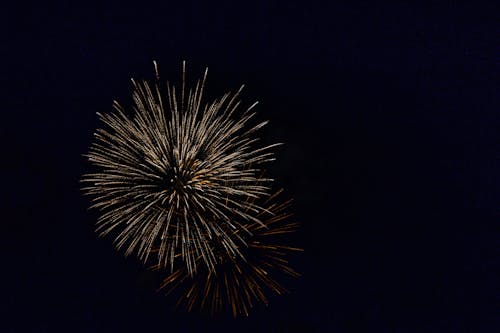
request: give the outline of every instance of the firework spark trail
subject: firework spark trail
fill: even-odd
[[[250,309],[257,303],[269,303],[266,295],[269,291],[280,295],[288,291],[276,281],[275,276],[278,272],[295,277],[300,275],[288,265],[287,256],[290,252],[303,250],[276,243],[276,236],[293,233],[298,227],[298,223],[289,221],[290,214],[287,213],[289,201],[280,201],[276,199],[281,190],[265,201],[265,210],[256,215],[262,223],[252,222],[245,222],[245,227],[251,234],[245,234],[246,245],[241,244],[245,257],[232,256],[226,251],[218,252],[215,270],[205,269],[198,271],[196,275],[191,276],[185,267],[181,266],[166,277],[159,290],[166,290],[168,294],[175,290],[182,290],[177,305],[184,304],[189,312],[195,308],[207,309],[214,313],[228,307],[234,316],[243,315],[248,316]],[[154,265],[153,270],[162,269]],[[203,260],[199,256],[197,260]],[[234,234],[239,232],[235,229]]]
[[[156,69],[157,82],[133,81],[133,106],[132,116],[115,100],[113,113],[98,115],[104,126],[96,131],[95,140],[86,156],[97,171],[83,176],[84,192],[92,197],[92,207],[102,212],[97,221],[97,230],[102,236],[114,232],[116,247],[124,250],[126,255],[136,253],[145,263],[152,252],[153,247],[159,245],[155,257],[159,266],[173,269],[175,258],[182,257],[189,275],[194,274],[200,263],[204,263],[209,270],[213,270],[217,261],[214,249],[210,244],[216,241],[229,257],[241,256],[241,246],[245,241],[243,235],[249,235],[256,225],[263,226],[260,217],[264,208],[248,200],[268,196],[270,179],[261,177],[262,173],[261,164],[273,160],[272,150],[277,144],[261,147],[257,145],[256,131],[265,126],[267,122],[250,125],[255,114],[252,110],[256,103],[243,112],[239,112],[241,87],[236,93],[227,93],[210,103],[204,102],[203,95],[208,72],[186,93],[185,63],[183,63],[181,92],[180,96],[175,86],[167,82],[166,88],[158,82],[159,75]]]

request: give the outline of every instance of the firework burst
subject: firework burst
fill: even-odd
[[[257,303],[268,303],[267,294],[270,292],[280,294],[288,292],[274,277],[280,272],[295,277],[300,275],[288,265],[287,255],[293,251],[302,251],[301,249],[288,246],[276,242],[277,236],[284,235],[294,232],[299,225],[295,222],[290,222],[288,210],[289,201],[280,201],[276,199],[281,190],[274,195],[266,199],[263,205],[266,209],[255,215],[260,222],[253,222],[243,221],[242,225],[252,234],[244,233],[243,238],[247,241],[245,245],[241,244],[241,252],[245,253],[244,257],[230,255],[227,251],[217,251],[216,257],[217,261],[214,270],[204,268],[191,277],[185,266],[181,266],[166,277],[160,288],[168,293],[177,290],[182,291],[177,303],[184,305],[189,311],[195,308],[206,309],[213,313],[218,312],[225,308],[229,308],[233,315],[248,315],[251,308]],[[238,237],[239,230],[232,230],[234,237]],[[162,269],[156,266],[151,269]]]
[[[263,177],[262,164],[273,159],[272,148],[279,144],[259,147],[256,133],[266,122],[250,125],[255,114],[252,110],[256,103],[240,112],[240,95],[242,87],[234,93],[229,92],[210,102],[206,102],[203,95],[208,71],[191,90],[186,88],[185,64],[183,62],[181,87],[177,88],[170,83],[160,84],[157,70],[156,81],[133,81],[133,109],[128,111],[115,101],[113,113],[98,115],[104,126],[97,130],[87,157],[96,170],[83,176],[84,192],[92,197],[92,208],[98,209],[97,231],[101,235],[114,234],[116,247],[127,254],[136,253],[143,262],[153,258],[160,267],[174,267],[175,258],[181,258],[188,275],[193,275],[202,262],[208,272],[212,272],[219,263],[220,254],[228,258],[243,258],[242,249],[246,247],[246,239],[255,231],[264,231],[266,224],[261,219],[266,209],[257,204],[259,198],[269,196],[270,179]]]

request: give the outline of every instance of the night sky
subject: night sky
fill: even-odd
[[[500,252],[500,176],[500,119],[498,112],[498,91],[492,81],[498,76],[498,52],[495,59],[495,21],[499,8],[474,5],[462,6],[448,0],[433,6],[410,6],[398,2],[304,1],[238,1],[114,2],[67,2],[55,5],[4,5],[0,8],[2,185],[0,305],[0,332],[473,332],[500,332]],[[271,297],[269,307],[257,306],[248,318],[233,319],[229,313],[213,317],[175,307],[175,300],[156,292],[160,277],[148,271],[134,258],[125,258],[114,250],[111,238],[98,238],[94,232],[95,212],[86,210],[90,201],[80,191],[79,178],[90,169],[84,158],[98,123],[96,112],[110,112],[113,98],[131,106],[131,78],[153,78],[153,59],[159,62],[161,78],[178,80],[182,61],[186,59],[189,77],[194,80],[209,66],[208,95],[214,97],[245,84],[243,99],[249,104],[258,99],[259,118],[271,120],[262,134],[264,143],[284,142],[268,171],[294,200],[294,216],[303,226],[289,241],[306,249],[304,253],[292,257],[291,263],[304,276],[284,281],[291,294]]]

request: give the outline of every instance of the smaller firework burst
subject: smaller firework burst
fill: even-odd
[[[244,226],[250,233],[239,234],[240,230],[234,230],[232,236],[236,239],[243,239],[244,243],[240,242],[238,250],[243,253],[244,257],[232,255],[220,247],[220,243],[214,242],[210,245],[216,254],[217,262],[214,269],[199,270],[194,276],[190,275],[185,266],[180,266],[165,278],[159,290],[166,290],[168,294],[174,290],[181,290],[181,295],[178,301],[178,305],[184,305],[190,311],[197,308],[215,313],[228,307],[234,316],[243,315],[248,316],[250,309],[257,303],[269,303],[266,295],[270,293],[283,294],[288,291],[275,279],[276,275],[284,274],[294,277],[300,276],[288,263],[287,257],[289,253],[303,249],[288,246],[276,242],[280,235],[290,234],[297,229],[298,224],[289,220],[290,215],[287,211],[291,201],[280,201],[278,197],[281,190],[266,199],[262,206],[266,208],[255,216],[259,222],[242,221]],[[160,266],[156,265],[151,269],[159,270]],[[196,260],[203,260],[200,256]]]

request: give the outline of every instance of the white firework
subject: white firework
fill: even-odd
[[[175,259],[180,256],[184,261],[189,274],[193,274],[200,259],[210,269],[214,269],[216,261],[214,244],[232,256],[241,256],[239,249],[245,243],[242,233],[251,233],[244,227],[250,223],[261,223],[258,218],[264,209],[256,204],[254,199],[268,196],[271,179],[263,177],[262,164],[274,159],[271,149],[279,144],[259,146],[257,132],[268,122],[260,122],[250,125],[255,114],[252,110],[257,103],[240,112],[240,94],[243,86],[235,93],[229,92],[210,102],[206,102],[203,95],[207,74],[207,69],[202,79],[198,80],[194,89],[186,89],[185,62],[182,68],[182,80],[180,90],[166,81],[166,86],[160,85],[157,67],[155,62],[156,80],[152,82],[132,80],[134,108],[128,112],[115,100],[113,113],[99,115],[104,126],[96,131],[95,138],[86,156],[96,170],[83,176],[84,192],[92,197],[92,208],[99,209],[100,215],[97,221],[97,230],[100,235],[114,234],[116,247],[124,250],[127,256],[134,252],[145,262],[151,256],[160,266],[172,268]]]

